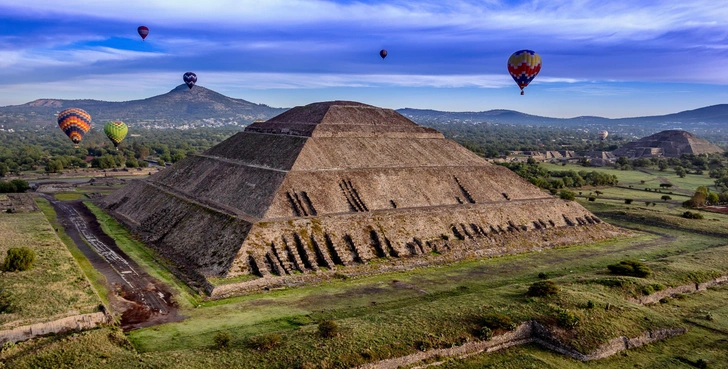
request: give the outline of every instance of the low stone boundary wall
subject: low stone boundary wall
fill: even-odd
[[[630,299],[627,301],[643,305],[655,303],[659,302],[661,299],[680,294],[688,294],[707,290],[708,288],[728,282],[728,276],[722,276],[706,282],[698,284],[698,283],[679,286],[665,289],[646,296]]]
[[[521,324],[513,331],[496,336],[487,341],[467,343],[457,347],[429,350],[401,357],[384,360],[360,366],[356,369],[394,369],[405,366],[416,364],[429,359],[447,357],[456,357],[463,358],[485,352],[492,352],[519,345],[531,343],[536,343],[548,349],[581,361],[597,360],[611,356],[621,351],[642,346],[649,343],[686,333],[686,328],[668,328],[644,332],[639,336],[631,338],[621,336],[613,339],[590,354],[584,354],[558,341],[548,329],[536,321],[528,321]],[[424,364],[420,367],[441,364],[435,361],[434,363]]]
[[[41,323],[18,327],[8,330],[0,331],[0,345],[9,342],[17,342],[26,340],[45,335],[61,333],[74,330],[79,331],[94,328],[101,324],[109,322],[109,318],[104,312],[98,312],[89,314],[77,315],[64,318],[49,322]]]

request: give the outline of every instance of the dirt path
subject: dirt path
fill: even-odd
[[[50,202],[56,211],[59,223],[64,227],[65,231],[91,263],[93,267],[105,276],[110,288],[118,294],[112,303],[112,310],[122,313],[121,326],[126,330],[173,321],[177,321],[183,319],[178,314],[177,307],[168,288],[162,283],[149,275],[132,259],[119,249],[113,239],[102,231],[100,225],[93,214],[79,201],[62,202],[46,194],[41,195]]]

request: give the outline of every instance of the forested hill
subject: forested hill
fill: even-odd
[[[595,132],[601,129],[626,133],[622,127],[630,127],[628,131],[640,137],[668,129],[680,129],[687,130],[702,136],[713,134],[724,136],[728,135],[728,104],[721,104],[665,115],[611,119],[602,117],[588,116],[583,116],[571,118],[555,118],[532,115],[510,110],[492,110],[477,112],[449,112],[430,110],[406,108],[397,111],[419,124],[476,123],[519,124],[545,126],[557,126],[567,128],[585,128]]]
[[[205,126],[244,125],[258,119],[267,119],[287,110],[280,108],[274,108],[240,99],[231,98],[198,85],[190,89],[183,83],[167,93],[145,99],[120,102],[110,102],[94,100],[76,100],[40,99],[21,105],[0,107],[0,123],[9,127],[15,127],[56,124],[56,114],[65,108],[74,107],[86,110],[97,124],[112,120],[121,120],[132,126],[147,126],[151,128],[163,128],[185,126]]]

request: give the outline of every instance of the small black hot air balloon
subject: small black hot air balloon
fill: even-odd
[[[142,39],[144,40],[147,36],[149,32],[149,31],[148,27],[144,26],[139,26],[138,28],[138,32]]]
[[[183,76],[183,80],[190,90],[195,84],[197,80],[197,77],[195,73],[191,72],[186,72]]]
[[[385,59],[388,54],[387,50],[383,49],[379,52],[380,57],[383,59]]]

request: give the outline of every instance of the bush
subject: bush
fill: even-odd
[[[701,214],[697,212],[685,211],[682,215],[683,218],[692,219],[704,219],[704,216]]]
[[[708,367],[708,366],[707,362],[703,359],[700,359],[696,361],[695,366],[696,367],[700,369],[707,369]]]
[[[541,271],[538,275],[538,278],[543,280],[544,279],[548,279],[548,277],[546,273],[542,272]]]
[[[35,261],[35,254],[33,250],[27,247],[21,247],[17,248],[11,248],[7,250],[7,255],[4,261],[3,266],[4,271],[25,271],[30,269]]]
[[[580,322],[580,318],[573,312],[567,310],[563,310],[558,311],[557,316],[557,322],[559,326],[566,328],[573,328],[577,326]]]
[[[483,326],[478,332],[479,338],[486,341],[491,339],[493,335],[493,331],[488,327],[487,326]]]
[[[560,192],[560,198],[566,200],[572,201],[575,200],[575,193],[571,191],[563,189]]]
[[[331,320],[324,320],[319,323],[318,328],[318,332],[321,337],[326,338],[331,338],[337,336],[339,332],[339,328],[337,323]]]
[[[280,345],[283,339],[281,335],[276,333],[271,333],[254,337],[249,340],[249,347],[259,351],[266,351],[276,347]]]
[[[596,199],[596,198],[592,196],[588,198],[588,201],[594,202]]]
[[[595,308],[595,303],[591,300],[590,299],[587,303],[587,309],[591,309]]]
[[[651,270],[647,266],[640,262],[636,261],[628,260],[619,262],[618,264],[607,265],[610,272],[614,274],[644,278],[648,277],[651,273]]]
[[[538,281],[534,283],[530,286],[528,290],[527,295],[533,297],[539,297],[543,296],[556,295],[558,292],[558,288],[554,282],[549,280],[541,280],[543,281]]]
[[[662,197],[661,195],[661,199],[664,201],[667,201],[673,199],[668,195],[664,195]]]
[[[216,333],[213,339],[215,346],[219,348],[224,348],[228,347],[232,338],[229,332],[219,332],[217,333]]]
[[[633,200],[634,199],[624,199],[624,203],[627,204],[632,204]]]
[[[499,329],[512,331],[517,328],[517,324],[514,322],[507,316],[503,314],[493,313],[494,314],[489,314],[483,317],[480,324],[484,327],[490,328],[491,330],[495,330]]]

